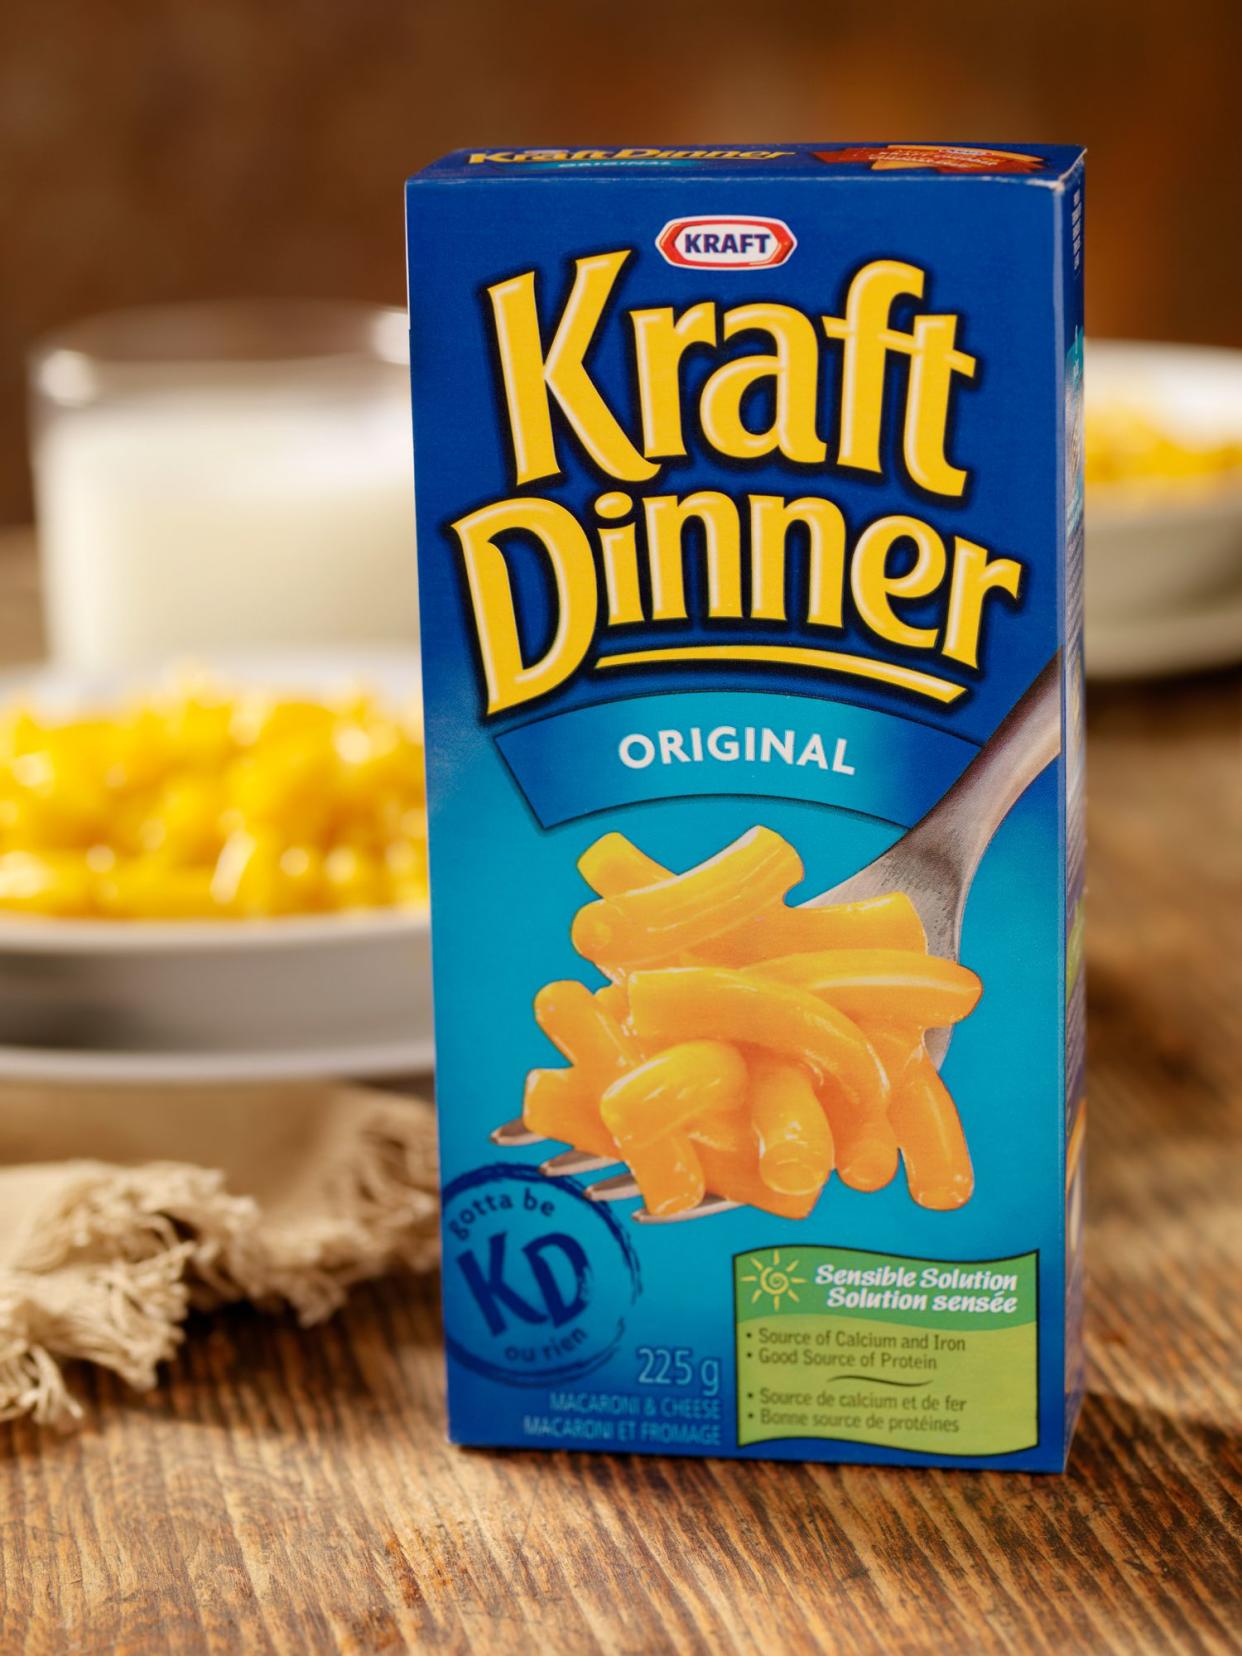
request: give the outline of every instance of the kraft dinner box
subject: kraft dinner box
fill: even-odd
[[[1079,1402],[1083,1103],[1082,867],[1082,152],[1046,145],[779,145],[462,151],[434,163],[408,185],[409,298],[425,699],[450,1433],[460,1443],[1039,1470],[1063,1467]]]

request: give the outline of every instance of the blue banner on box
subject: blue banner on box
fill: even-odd
[[[720,794],[766,796],[818,803],[874,817],[903,827],[913,825],[942,797],[979,750],[967,739],[879,711],[810,697],[730,691],[637,696],[539,718],[497,737],[497,745],[538,821],[546,828],[604,809],[652,800]]]

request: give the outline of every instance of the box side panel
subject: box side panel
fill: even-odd
[[[1061,346],[1065,372],[1066,453],[1065,458],[1064,694],[1065,850],[1066,1101],[1065,1230],[1066,1274],[1065,1342],[1066,1454],[1081,1406],[1086,1381],[1083,1330],[1086,1095],[1085,1090],[1085,804],[1086,798],[1085,707],[1083,659],[1084,586],[1083,577],[1083,274],[1085,186],[1081,165],[1071,174],[1060,202],[1060,272],[1064,309]]]

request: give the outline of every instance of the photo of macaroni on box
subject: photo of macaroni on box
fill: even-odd
[[[982,992],[978,977],[959,963],[931,956],[915,905],[902,893],[820,907],[790,907],[785,897],[804,877],[799,854],[781,835],[759,825],[697,867],[675,875],[616,832],[588,847],[577,865],[597,898],[580,908],[572,924],[573,945],[610,981],[593,991],[581,981],[550,982],[534,998],[535,1019],[569,1066],[533,1069],[527,1079],[522,1122],[531,1134],[563,1141],[589,1157],[626,1162],[650,1218],[666,1218],[742,1203],[789,1218],[805,1218],[835,1172],[846,1187],[870,1193],[889,1185],[902,1161],[910,1194],[923,1207],[948,1211],[962,1206],[973,1193],[972,1162],[956,1108],[924,1046],[925,1033],[968,1017]]]

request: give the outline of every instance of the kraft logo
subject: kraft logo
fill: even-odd
[[[748,270],[780,265],[788,259],[798,243],[788,225],[780,219],[734,215],[685,217],[667,223],[656,239],[656,247],[667,262],[675,266]]]

